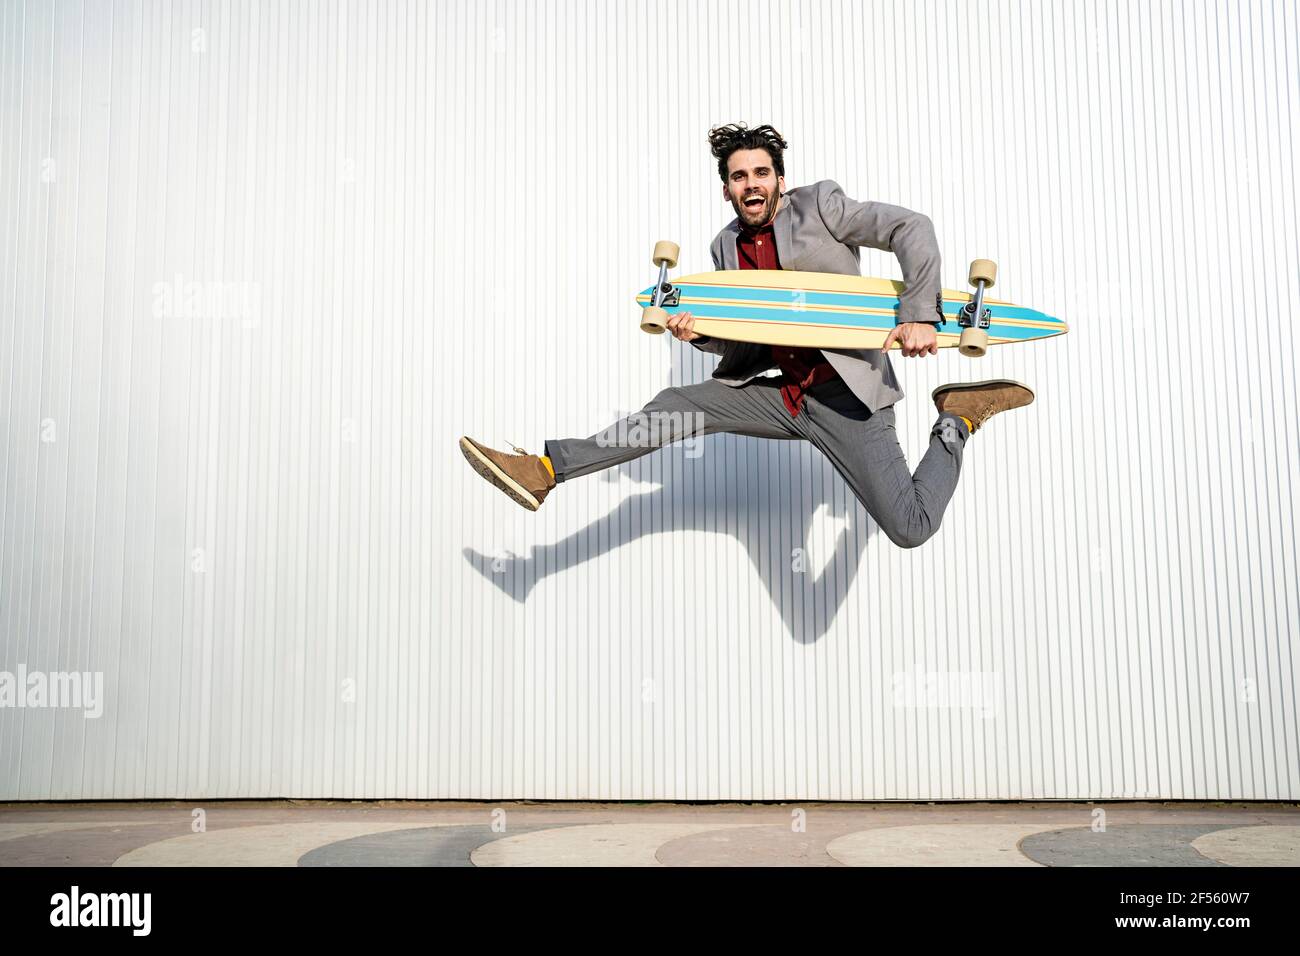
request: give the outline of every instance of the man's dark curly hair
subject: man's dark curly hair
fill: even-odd
[[[784,176],[783,152],[789,145],[771,125],[764,125],[751,130],[743,124],[730,124],[710,129],[709,140],[712,153],[718,160],[719,175],[725,184],[728,177],[728,161],[731,154],[740,149],[764,149],[770,155],[773,167],[778,176]]]

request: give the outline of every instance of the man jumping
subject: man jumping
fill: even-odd
[[[755,437],[811,441],[830,461],[889,539],[902,548],[917,547],[935,534],[958,480],[965,441],[994,414],[1031,403],[1034,395],[1024,384],[1005,379],[941,386],[931,394],[940,416],[932,428],[928,451],[912,474],[896,436],[893,405],[903,397],[886,351],[897,341],[905,357],[937,354],[937,325],[941,322],[940,253],[930,218],[886,203],[854,201],[830,179],[785,191],[783,155],[788,144],[770,125],[751,129],[734,124],[712,129],[708,138],[724,185],[723,195],[738,216],[714,238],[711,249],[715,269],[780,269],[860,275],[860,246],[894,252],[901,266],[906,290],[899,295],[898,321],[881,349],[848,350],[782,347],[712,339],[693,332],[693,316],[684,312],[671,316],[666,324],[676,338],[722,358],[710,381],[665,389],[640,411],[585,439],[546,440],[541,457],[514,447],[515,454],[496,450],[463,436],[459,447],[476,471],[527,509],[536,511],[556,484],[620,464],[692,435],[727,432]]]

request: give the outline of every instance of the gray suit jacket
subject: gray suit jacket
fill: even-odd
[[[938,322],[941,318],[940,254],[932,222],[927,216],[901,207],[873,201],[861,202],[848,198],[836,182],[825,180],[785,192],[773,224],[779,261],[783,269],[860,275],[860,246],[895,252],[903,273],[905,290],[900,296],[900,322]],[[904,397],[888,357],[879,350],[821,350],[849,387],[874,413]],[[776,367],[769,346],[702,337],[691,343],[699,349],[723,357],[712,377],[732,387],[742,386],[766,370]],[[741,230],[736,218],[713,239],[711,251],[715,269],[738,269],[736,239]]]

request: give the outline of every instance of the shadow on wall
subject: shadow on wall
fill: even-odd
[[[716,530],[729,532],[743,548],[790,635],[801,643],[813,643],[829,630],[858,572],[866,542],[876,529],[859,503],[813,446],[797,441],[779,441],[728,434],[713,434],[700,438],[703,460],[724,461],[723,443],[765,442],[775,459],[775,475],[798,474],[788,456],[799,456],[804,446],[814,455],[814,477],[807,487],[779,485],[764,475],[732,474],[729,481],[706,483],[697,495],[689,465],[662,468],[663,486],[627,496],[616,508],[559,541],[531,548],[529,555],[501,562],[470,547],[462,550],[467,561],[504,594],[523,604],[538,581],[585,563],[644,535],[679,531]],[[812,519],[822,505],[843,522],[831,554],[820,569],[811,566],[806,549]],[[616,484],[626,477],[638,482],[653,455],[682,454],[676,443],[596,475],[574,479],[574,483],[595,479]],[[681,381],[682,350],[673,347],[673,379]],[[747,461],[750,456],[738,450],[734,460]],[[832,474],[816,475],[818,464]]]

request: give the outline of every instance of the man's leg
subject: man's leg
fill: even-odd
[[[896,433],[893,406],[872,413],[840,382],[817,386],[805,402],[811,440],[831,462],[890,540],[904,548],[916,547],[930,538],[937,530],[958,482],[964,446],[970,432],[959,415],[943,412],[931,429],[929,447],[915,471],[910,471]]]
[[[549,457],[558,482],[590,474],[639,457],[685,438],[723,432],[773,439],[795,439],[804,437],[795,427],[781,400],[779,389],[759,378],[741,387],[732,387],[710,379],[694,385],[665,388],[641,409],[586,439],[552,439],[546,441],[543,454]]]

